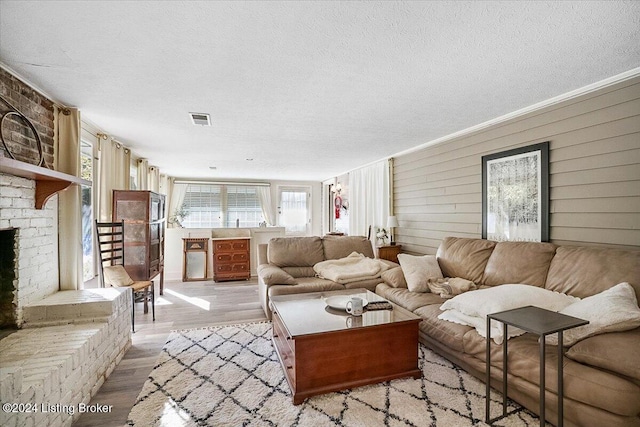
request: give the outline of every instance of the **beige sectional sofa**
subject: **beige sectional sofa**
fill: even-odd
[[[267,244],[258,245],[258,270],[259,296],[263,310],[270,320],[272,311],[268,308],[270,296],[279,295],[338,290],[348,288],[363,288],[374,291],[376,286],[381,282],[381,278],[358,280],[343,284],[330,280],[316,277],[316,273],[313,267],[319,262],[344,258],[355,252],[362,254],[369,258],[374,258],[373,248],[370,240],[361,236],[333,236],[329,235],[324,237],[306,237],[274,238]],[[399,265],[388,261],[383,261],[393,268]]]
[[[558,246],[548,243],[493,242],[485,240],[448,237],[441,244],[437,252],[438,263],[445,277],[461,277],[474,282],[482,289],[507,284],[526,284],[582,298],[592,296],[623,282],[631,283],[636,295],[636,300],[640,299],[640,251],[585,247]],[[629,331],[606,333],[583,339],[567,349],[564,364],[564,404],[565,426],[640,426],[640,327]],[[432,293],[409,292],[399,267],[382,274],[385,282],[375,287],[378,294],[414,312],[423,318],[420,327],[420,340],[429,347],[484,381],[486,340],[472,327],[438,319],[444,299]],[[508,368],[509,396],[536,414],[539,409],[539,361],[537,336],[527,333],[509,340],[509,363]],[[546,419],[555,424],[557,419],[557,361],[555,347],[547,349],[546,370]],[[492,343],[492,380],[497,387],[502,377],[502,346]]]

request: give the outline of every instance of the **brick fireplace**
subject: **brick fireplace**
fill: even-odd
[[[6,119],[1,131],[9,152],[0,143],[0,327],[17,326],[21,329],[5,336],[0,344],[0,383],[2,387],[2,401],[23,404],[58,404],[76,408],[80,403],[88,403],[131,346],[131,291],[123,288],[60,291],[58,237],[59,197],[55,194],[70,185],[86,184],[75,177],[38,166],[41,151],[47,168],[53,164],[53,139],[54,133],[53,102],[0,67],[0,112]],[[79,412],[23,412],[15,413],[0,411],[0,425],[69,425],[80,416]],[[27,129],[15,115],[4,115],[13,106],[32,122],[42,143],[40,150],[31,128]]]
[[[3,322],[1,326],[23,326],[23,307],[59,291],[57,256],[58,239],[57,232],[57,197],[51,198],[42,210],[35,209],[35,181],[33,180],[0,173],[0,228],[3,237],[0,248],[3,266],[13,264],[13,270],[2,271],[2,285],[0,293],[0,318]],[[13,250],[13,257],[9,254]]]

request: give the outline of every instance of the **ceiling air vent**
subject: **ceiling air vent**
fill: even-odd
[[[194,125],[211,126],[211,124],[210,115],[206,113],[189,113],[191,120]]]

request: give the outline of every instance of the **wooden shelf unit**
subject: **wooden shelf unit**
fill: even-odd
[[[164,273],[165,210],[165,196],[154,192],[141,190],[113,190],[113,222],[124,220],[125,224],[125,268],[133,280],[140,281],[152,280],[160,274],[160,295],[163,295]]]

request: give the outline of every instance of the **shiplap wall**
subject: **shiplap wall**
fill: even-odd
[[[455,139],[395,158],[394,176],[394,207],[400,226],[396,231],[396,240],[409,253],[434,254],[443,237],[452,236],[480,238],[482,229],[481,156],[488,154],[550,140],[550,237],[552,242],[560,244],[612,246],[640,249],[640,78],[634,78]]]

